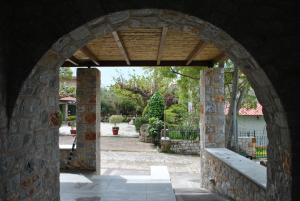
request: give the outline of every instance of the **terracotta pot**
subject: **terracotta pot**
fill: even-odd
[[[71,134],[76,134],[76,129],[72,129],[70,130]]]
[[[113,127],[112,130],[113,135],[118,135],[119,127]]]

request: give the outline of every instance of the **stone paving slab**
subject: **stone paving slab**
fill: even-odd
[[[175,195],[169,178],[164,175],[161,180],[157,178],[153,179],[152,175],[153,171],[158,171],[159,167],[154,167],[151,171],[151,175],[113,175],[91,176],[81,174],[61,173],[60,177],[61,185],[61,200],[64,201],[131,201],[176,201]],[[166,167],[160,167],[165,170],[161,171],[165,173]]]
[[[139,141],[138,138],[128,137],[114,137],[102,136],[100,139],[100,147],[102,151],[116,151],[137,152],[157,152],[157,150],[155,146],[151,143],[144,143]],[[69,148],[70,149],[72,148],[72,144],[75,138],[73,136],[69,135],[60,135],[59,138],[59,143],[60,149],[65,149]]]

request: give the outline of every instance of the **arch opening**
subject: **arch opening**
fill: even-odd
[[[58,147],[56,147],[58,139],[57,132],[58,84],[58,68],[68,59],[72,57],[77,50],[83,47],[92,40],[103,37],[113,32],[118,31],[143,28],[150,29],[167,27],[174,30],[182,32],[192,32],[198,36],[202,41],[213,44],[228,56],[242,71],[247,77],[256,93],[258,100],[263,106],[267,124],[268,136],[270,144],[268,150],[269,154],[267,192],[267,200],[274,200],[276,196],[280,197],[281,195],[275,194],[276,191],[284,191],[277,189],[281,184],[286,186],[285,193],[290,194],[291,185],[290,170],[291,165],[290,150],[290,143],[288,126],[284,111],[279,98],[268,78],[252,56],[248,53],[246,49],[222,30],[209,23],[192,16],[173,11],[165,10],[145,9],[147,10],[132,10],[119,12],[98,18],[74,30],[60,38],[42,58],[38,62],[25,82],[19,95],[13,113],[10,123],[10,128],[9,133],[14,134],[14,125],[21,119],[25,122],[30,122],[28,130],[26,134],[37,137],[44,138],[35,131],[39,130],[46,131],[48,140],[50,145],[57,148],[52,151],[49,147],[45,149],[45,154],[52,153],[47,160],[53,169],[57,168]],[[33,147],[31,156],[28,155],[24,160],[41,160],[40,156],[35,156]],[[53,175],[57,178],[58,172],[53,171]],[[58,180],[54,180],[53,185],[57,184]],[[20,167],[20,171],[24,170]]]

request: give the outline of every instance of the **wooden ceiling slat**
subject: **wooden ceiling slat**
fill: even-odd
[[[159,47],[157,57],[157,65],[160,65],[160,61],[162,56],[162,54],[164,47],[166,37],[168,28],[167,27],[163,27],[161,35]]]
[[[110,33],[102,37],[97,38],[91,41],[86,45],[94,54],[97,58],[97,62],[105,60],[108,61],[114,60],[119,61],[125,59],[127,65],[134,61],[151,61],[155,60],[158,61],[155,65],[159,64],[163,61],[181,61],[186,60],[190,62],[196,61],[211,61],[223,52],[212,44],[208,43],[202,48],[202,50],[195,54],[191,61],[189,57],[187,60],[187,55],[194,51],[196,45],[201,42],[198,35],[189,31],[179,31],[168,27],[167,33],[167,37],[163,38],[162,28],[125,29],[120,30],[116,33],[120,42],[116,42],[115,35]],[[74,55],[74,57],[81,61],[91,59],[79,50]]]
[[[128,66],[129,64],[130,66],[130,61],[128,55],[128,54],[124,46],[124,44],[122,40],[120,38],[117,32],[115,31],[113,32],[112,33],[114,38],[120,50],[122,55],[123,55],[125,60]]]
[[[80,61],[78,59],[73,56],[72,56],[69,58],[65,60],[68,61],[73,64],[73,65],[78,66],[78,64]]]

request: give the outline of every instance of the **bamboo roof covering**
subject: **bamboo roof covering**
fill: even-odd
[[[218,61],[226,55],[220,50],[212,44],[202,42],[197,34],[190,32],[179,32],[179,31],[166,28],[155,29],[154,28],[143,29],[128,29],[110,33],[100,38],[95,39],[86,44],[86,46],[76,51],[72,57],[67,60],[63,66],[67,66],[73,64],[88,66],[94,65],[105,66],[128,66],[139,65],[144,66],[151,65],[205,65],[209,66]]]

